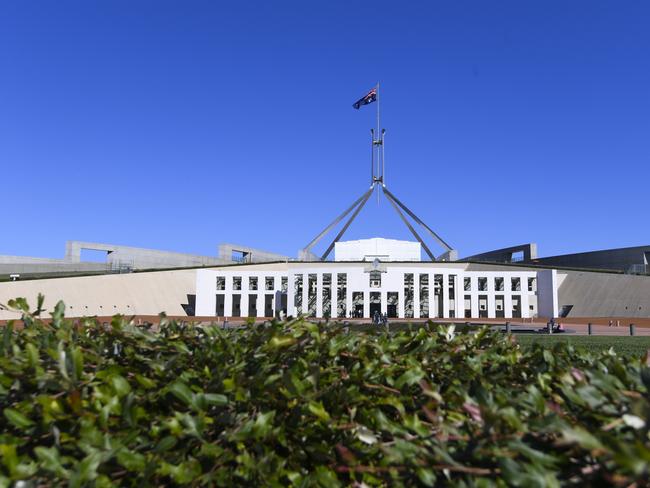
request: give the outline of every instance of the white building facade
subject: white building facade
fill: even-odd
[[[391,318],[469,318],[504,318],[557,317],[557,288],[556,271],[552,269],[533,270],[513,268],[503,269],[485,264],[433,262],[375,262],[290,262],[265,265],[246,265],[197,270],[196,293],[196,315],[222,317],[271,317],[304,315],[319,318],[372,318],[376,311]]]

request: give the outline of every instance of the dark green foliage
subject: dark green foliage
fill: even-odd
[[[43,485],[152,486],[179,484],[238,486],[440,485],[483,486],[626,485],[647,482],[650,447],[648,437],[650,371],[638,360],[622,360],[610,352],[594,355],[561,342],[548,349],[536,346],[523,350],[512,338],[483,329],[473,334],[455,334],[452,328],[431,326],[387,335],[381,330],[365,333],[347,333],[345,327],[297,321],[253,326],[238,330],[185,326],[163,320],[159,332],[141,329],[116,316],[108,328],[90,320],[78,327],[65,320],[61,305],[51,326],[28,314],[24,330],[5,329],[0,337],[0,485],[27,478]]]
[[[566,342],[574,346],[583,348],[593,353],[597,353],[609,350],[611,347],[618,355],[634,357],[638,357],[645,356],[646,352],[650,349],[650,337],[646,336],[583,336],[556,334],[554,335],[542,334],[527,335],[521,334],[516,336],[517,342],[524,348],[530,347],[534,344],[552,348],[556,342]]]

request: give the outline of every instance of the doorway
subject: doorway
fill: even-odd
[[[223,294],[216,294],[216,308],[215,312],[217,317],[222,317],[226,314],[224,314],[225,306],[225,295]]]
[[[378,292],[371,292],[370,295],[369,310],[370,314],[370,318],[373,318],[376,312],[381,315],[381,294]]]
[[[272,317],[274,316],[273,309],[273,298],[274,298],[272,294],[266,294],[265,297],[265,308],[264,317]]]
[[[399,295],[398,292],[387,292],[387,314],[388,318],[398,318],[398,299]]]
[[[249,296],[248,317],[257,317],[257,294],[249,294]]]

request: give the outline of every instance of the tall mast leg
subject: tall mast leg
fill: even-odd
[[[364,195],[364,199],[359,204],[354,212],[341,230],[337,235],[325,252],[321,257],[321,260],[324,261],[328,256],[331,252],[335,245],[343,235],[347,229],[356,217],[370,197],[375,185]]]
[[[336,225],[352,211],[362,200],[368,196],[373,189],[374,185],[368,190],[360,197],[349,207],[341,214],[337,217],[322,231],[302,250],[304,251],[309,251],[315,245]]]
[[[387,196],[391,197],[405,212],[419,224],[427,230],[437,241],[440,244],[447,250],[445,251],[451,251],[452,249],[441,237],[430,228],[409,209],[396,197],[384,186],[383,190]]]
[[[426,244],[413,227],[400,210],[398,206],[392,198],[387,194],[385,195],[402,220],[414,236],[420,243],[423,248],[432,261],[436,261],[435,257]]]

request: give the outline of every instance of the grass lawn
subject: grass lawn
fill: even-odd
[[[650,348],[650,337],[642,336],[633,337],[629,336],[582,336],[560,335],[541,335],[515,335],[517,342],[524,347],[529,347],[536,343],[551,347],[557,342],[563,341],[571,343],[572,345],[582,347],[590,351],[595,352],[606,350],[612,347],[617,354],[625,356],[644,356]]]

